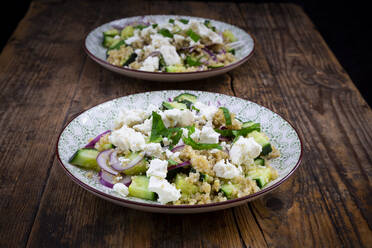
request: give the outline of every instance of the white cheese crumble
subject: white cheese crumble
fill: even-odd
[[[140,70],[146,71],[153,72],[157,70],[158,70],[159,66],[159,57],[155,56],[148,56],[144,61]]]
[[[199,142],[209,144],[215,144],[219,142],[219,138],[220,134],[216,132],[215,132],[213,128],[208,126],[203,126],[203,127],[200,133],[199,138]]]
[[[147,119],[141,124],[134,125],[133,127],[135,130],[140,132],[148,136],[152,135],[151,134],[152,124],[152,117],[149,119]]]
[[[162,45],[159,50],[163,57],[166,64],[167,65],[172,65],[181,64],[181,60],[177,52],[175,47],[171,45]]]
[[[164,112],[160,112],[160,114],[162,118],[164,124],[167,128],[177,126],[175,125],[182,126],[191,126],[194,120],[194,114],[189,110],[171,109],[169,110],[165,110]]]
[[[232,179],[240,175],[242,175],[242,171],[241,167],[237,168],[236,166],[232,164],[227,161],[225,163],[225,160],[220,160],[214,165],[213,169],[216,174],[217,177],[219,177],[227,179]]]
[[[212,121],[214,116],[218,110],[218,108],[214,106],[209,106],[201,102],[198,102],[198,101],[194,103],[195,108],[199,109],[199,115],[203,117],[208,121]]]
[[[209,28],[207,27],[202,23],[195,21],[191,20],[193,21],[190,21],[190,27],[192,30],[203,38],[210,40],[212,43],[217,44],[222,44],[223,42],[223,38],[215,32]]]
[[[174,201],[178,200],[181,196],[180,190],[175,187],[175,186],[171,184],[165,179],[154,176],[151,176],[149,182],[148,188],[149,190],[158,194],[158,201],[163,204]]]
[[[174,153],[171,151],[167,149],[165,150],[167,159],[170,159],[175,160],[179,159],[180,152],[174,152]]]
[[[259,156],[262,150],[262,146],[255,141],[253,137],[247,138],[241,137],[233,144],[229,153],[230,157],[230,160],[235,164],[239,165],[244,164],[248,165],[252,163],[253,163],[253,159]]]
[[[147,171],[146,174],[148,177],[153,176],[161,178],[166,178],[167,172],[168,162],[163,160],[157,159],[152,159],[150,163]]]
[[[119,113],[118,117],[115,121],[115,127],[119,127],[125,125],[130,127],[136,124],[142,123],[147,117],[147,116],[146,112],[140,109],[129,109],[123,108]]]
[[[121,128],[112,132],[109,137],[109,141],[114,145],[121,151],[128,151],[130,150],[134,152],[143,150],[143,148],[145,144],[145,140],[143,135],[139,132],[137,132],[133,129],[126,126],[122,126]]]
[[[146,155],[151,157],[152,156],[156,157],[157,158],[162,158],[163,150],[160,143],[149,143],[144,146],[144,150]]]
[[[116,183],[115,185],[114,183],[113,190],[115,191],[122,196],[126,197],[129,193],[128,187],[122,183]]]

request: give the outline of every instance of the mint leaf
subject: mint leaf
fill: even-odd
[[[200,36],[191,29],[190,29],[185,33],[195,42],[196,42],[200,40]]]
[[[220,107],[220,108],[223,112],[225,118],[225,122],[227,126],[230,125],[232,125],[232,122],[230,113],[228,109],[224,107]]]
[[[165,37],[173,38],[173,34],[167,29],[163,28],[159,30],[158,33],[159,33]]]

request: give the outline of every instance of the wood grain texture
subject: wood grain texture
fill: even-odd
[[[221,247],[368,247],[372,242],[371,183],[372,113],[350,79],[301,8],[291,4],[259,4],[189,1],[136,1],[35,1],[0,56],[0,168],[0,247]],[[305,154],[302,164],[292,178],[275,191],[256,201],[229,210],[197,215],[171,215],[146,213],[120,207],[96,197],[77,186],[66,176],[55,158],[54,147],[59,132],[65,123],[78,113],[97,104],[117,97],[145,91],[166,89],[185,89],[202,90],[233,95],[259,103],[277,112],[295,125],[304,141]],[[255,36],[257,43],[255,54],[247,63],[227,74],[205,80],[169,84],[132,79],[118,75],[104,69],[86,57],[81,48],[84,35],[96,26],[114,19],[145,14],[185,14],[221,20],[241,27]]]

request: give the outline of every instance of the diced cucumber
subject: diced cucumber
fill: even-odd
[[[268,138],[263,133],[256,131],[254,131],[250,133],[249,132],[248,137],[253,137],[255,141],[261,145],[262,146],[262,150],[261,155],[265,156],[271,152],[272,152],[272,148]]]
[[[175,102],[163,102],[162,104],[164,108],[169,109],[187,109],[187,105],[183,103]]]
[[[108,30],[104,32],[103,33],[104,36],[107,37],[116,37],[114,36],[119,35],[119,31],[115,29],[111,29],[109,30]]]
[[[270,181],[272,177],[271,173],[271,169],[266,167],[259,167],[249,171],[247,175],[251,179],[256,181],[258,187],[262,188]]]
[[[229,42],[234,42],[238,40],[230,30],[225,30],[222,34],[225,40]]]
[[[189,101],[190,102],[195,103],[197,99],[197,96],[194,95],[189,93],[183,93],[179,95],[174,98],[174,101],[181,102],[185,100]]]
[[[186,68],[184,66],[180,65],[174,65],[172,66],[166,66],[165,68],[166,72],[182,72],[186,70]]]
[[[224,67],[224,64],[222,63],[218,63],[216,64],[207,66],[209,67],[207,68],[211,68],[211,69]]]
[[[191,195],[189,194],[194,194],[198,192],[198,186],[189,182],[186,181],[186,175],[182,174],[177,174],[175,181],[176,188],[181,190],[181,193],[184,194]]]
[[[129,187],[129,195],[135,197],[143,199],[152,200],[156,200],[156,194],[153,192],[149,191],[148,187],[149,183],[149,178],[148,178],[145,176],[134,176],[133,178],[132,176],[132,181]]]
[[[102,45],[107,48],[111,46],[114,40],[114,38],[109,36],[104,36],[103,40]]]
[[[120,39],[114,39],[112,43],[108,49],[108,50],[119,49],[121,49],[119,48],[123,45],[125,45],[125,41]]]
[[[141,159],[143,160],[131,168],[123,171],[124,174],[129,175],[138,175],[146,173],[146,172],[148,168],[148,163],[145,159]],[[130,161],[134,160],[138,156],[143,156],[138,152],[132,152],[131,154],[126,157],[126,158],[130,159]]]
[[[265,164],[265,160],[261,158],[256,158],[254,161],[255,164],[257,165],[264,166]]]
[[[89,148],[82,148],[76,151],[74,155],[70,158],[68,162],[71,164],[81,167],[85,169],[89,169],[98,171],[101,169],[100,168],[97,163],[96,159],[99,153],[100,152],[95,149]]]
[[[137,56],[137,54],[135,53],[130,54],[127,58],[121,60],[120,63],[121,66],[126,66],[130,64],[135,61],[135,60]]]
[[[131,25],[127,26],[123,29],[122,29],[121,33],[121,37],[122,39],[126,39],[133,36],[134,34],[134,30],[133,26],[129,26]]]
[[[238,191],[236,185],[232,184],[224,184],[221,186],[221,190],[228,199],[230,199],[235,198],[237,191]]]
[[[228,52],[234,55],[236,54],[236,53],[235,49],[228,49]]]

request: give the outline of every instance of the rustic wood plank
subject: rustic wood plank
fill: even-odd
[[[54,159],[54,142],[63,123],[77,84],[85,59],[81,52],[81,46],[69,46],[76,41],[76,34],[87,32],[91,27],[93,14],[79,13],[83,24],[74,25],[70,18],[56,8],[49,8],[44,4],[32,3],[27,14],[18,27],[0,56],[0,114],[0,123],[2,135],[0,137],[1,148],[0,163],[2,165],[0,190],[1,194],[0,209],[0,247],[17,247],[25,245],[38,208],[39,202]]]
[[[371,123],[371,112],[357,90],[302,10],[297,5],[263,5],[239,4],[248,26],[252,27],[260,47],[256,53],[261,59],[261,67],[273,76],[267,80],[253,71],[256,66],[252,70],[242,67],[234,72],[234,87],[240,96],[250,99],[257,99],[264,105],[268,106],[294,122],[305,142],[305,155],[303,164],[293,178],[275,193],[253,203],[253,208],[269,245],[285,246],[289,242],[296,246],[368,246],[371,238],[371,213],[368,209],[368,197],[371,193],[370,183],[371,169],[370,137],[371,133],[370,127],[360,123]],[[258,82],[261,86],[248,87],[245,82],[252,74],[251,82]],[[272,205],[274,209],[264,208]],[[276,232],[270,232],[275,226]],[[269,86],[266,81],[272,81]],[[292,230],[298,230],[295,234]]]

